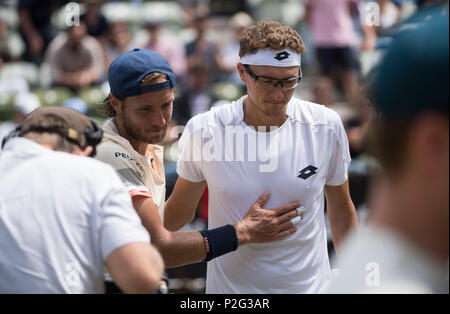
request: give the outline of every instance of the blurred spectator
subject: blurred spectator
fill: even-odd
[[[6,21],[0,18],[0,59],[8,61],[10,58],[10,54],[8,50],[7,41],[8,34],[7,23]]]
[[[358,67],[357,60],[354,49],[358,43],[358,37],[352,20],[358,15],[357,8],[359,4],[359,0],[305,0],[306,10],[306,20],[311,28],[312,36],[312,40],[315,47],[322,74],[323,75],[333,80],[335,71],[337,74],[337,86],[341,85],[347,102],[349,102],[357,87],[357,79],[355,71]],[[364,33],[364,38],[360,47],[361,50],[371,50],[375,47],[376,37],[374,30],[363,23],[360,24]]]
[[[51,23],[52,14],[64,4],[70,1],[65,0],[48,0],[44,1],[32,0],[19,0],[18,5],[20,24],[20,31],[26,45],[24,56],[24,60],[40,64],[44,53],[49,44],[58,33],[58,29]]]
[[[21,93],[16,95],[14,103],[14,108],[13,119],[10,121],[5,121],[0,127],[0,147],[3,140],[3,138],[16,128],[16,126],[23,122],[26,116],[34,110],[39,107],[40,107],[40,103],[39,99],[35,94],[26,92],[28,93]]]
[[[1,75],[2,69],[4,65],[2,58],[0,58],[0,95],[6,96],[7,95],[15,94],[19,93],[28,92],[29,90],[29,86],[27,82],[24,78],[20,77],[5,77]]]
[[[105,39],[109,28],[109,24],[106,18],[101,12],[101,8],[105,0],[85,0],[82,2],[86,3],[86,9],[85,13],[81,16],[81,20],[85,22],[87,27],[87,31],[89,35],[95,37],[101,41]]]
[[[161,20],[153,18],[146,21],[145,25],[150,37],[148,42],[144,48],[157,52],[166,58],[173,69],[177,79],[182,79],[186,74],[187,69],[186,60],[186,52],[185,47],[180,41],[170,37],[166,35],[162,32],[162,24]]]
[[[87,35],[87,31],[85,23],[81,21],[79,26],[73,26],[69,27],[66,33],[61,34],[52,41],[47,52],[46,59],[51,68],[52,81],[54,86],[63,86],[69,88],[74,92],[86,87],[103,82],[106,70],[103,50],[101,45],[98,40],[93,37]]]
[[[198,15],[195,19],[193,26],[196,32],[196,38],[191,42],[186,45],[187,63],[189,69],[200,63],[204,63],[208,67],[212,74],[211,81],[216,81],[223,69],[223,62],[217,45],[209,41],[206,37],[206,33],[209,27],[209,20],[207,15]]]
[[[179,125],[186,125],[186,124],[190,118],[198,114],[208,111],[213,103],[217,100],[210,88],[210,72],[207,66],[203,63],[199,63],[193,66],[189,70],[187,80],[187,85],[181,96],[175,100],[173,114],[173,120]]]
[[[346,130],[349,143],[351,157],[356,158],[360,154],[366,151],[370,125],[374,116],[374,111],[373,102],[369,96],[368,85],[365,84],[360,86],[358,91],[352,100],[353,104],[350,107],[355,109],[354,114],[346,123]]]
[[[348,106],[344,103],[340,103],[336,102],[334,95],[333,83],[327,78],[323,78],[318,80],[313,90],[314,92],[314,98],[313,102],[324,105],[329,108],[337,112],[341,118],[344,126],[347,126],[349,120],[353,118],[354,114],[353,110]]]
[[[388,29],[395,26],[399,21],[400,17],[400,10],[399,6],[394,3],[393,1],[389,0],[378,0],[378,2],[380,9],[380,26],[376,27],[377,34],[383,31],[384,29]]]
[[[108,39],[105,44],[105,52],[107,57],[107,61],[108,65],[115,59],[122,54],[135,48],[135,45],[132,40],[132,36],[129,30],[127,23],[122,21],[118,21],[111,24],[108,34]]]
[[[63,103],[62,106],[68,108],[75,110],[85,115],[87,114],[88,110],[87,104],[80,98],[78,97],[74,97],[70,98]]]
[[[197,15],[206,15],[210,13],[209,4],[210,4],[210,0],[177,0],[177,1],[181,6],[183,10],[184,21],[184,25],[191,25],[191,24],[195,19]]]
[[[226,74],[226,80],[241,84],[242,84],[239,74],[237,70],[237,64],[240,60],[239,53],[239,44],[240,36],[244,30],[252,24],[253,20],[251,16],[244,12],[238,12],[232,16],[229,22],[229,28],[232,33],[232,41],[220,47],[220,51],[223,62],[223,69]]]

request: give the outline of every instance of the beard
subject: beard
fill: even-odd
[[[167,125],[162,129],[164,130],[158,133],[153,132],[151,127],[147,128],[140,128],[127,117],[126,111],[122,111],[122,123],[125,130],[128,135],[132,138],[138,141],[150,144],[157,144],[163,141],[167,130]]]

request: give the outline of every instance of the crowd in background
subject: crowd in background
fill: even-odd
[[[214,1],[141,1],[126,2],[93,0],[80,1],[80,16],[69,16],[71,7],[63,0],[9,0],[0,2],[0,128],[0,140],[30,112],[40,105],[63,105],[100,120],[94,106],[108,94],[107,74],[109,64],[121,54],[134,48],[146,48],[160,53],[169,61],[177,77],[177,99],[174,106],[172,126],[183,125],[193,116],[245,94],[245,87],[240,80],[236,68],[239,57],[239,34],[256,20],[266,17],[279,20],[297,29],[305,41],[308,51],[303,55],[302,66],[303,78],[296,92],[301,99],[309,100],[335,109],[340,115],[347,130],[352,158],[350,185],[352,197],[361,219],[364,215],[365,194],[370,173],[376,163],[365,152],[365,141],[372,110],[367,90],[373,70],[388,46],[392,35],[396,30],[406,25],[415,11],[447,2],[438,0],[389,0],[367,1],[358,0]],[[176,144],[173,132],[168,132],[166,158],[167,189],[169,194],[176,177],[174,167]],[[199,210],[200,219],[205,223],[207,215],[206,210]],[[226,10],[217,3],[229,3],[235,10]],[[136,17],[129,15],[146,10],[151,14]],[[202,204],[207,204],[207,194]]]

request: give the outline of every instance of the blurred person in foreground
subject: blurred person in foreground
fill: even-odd
[[[348,190],[348,168],[350,161],[348,142],[341,120],[336,112],[323,106],[295,98],[294,93],[302,77],[301,66],[301,55],[305,50],[303,40],[295,30],[275,21],[263,20],[245,29],[240,38],[240,61],[237,66],[241,80],[247,87],[247,94],[234,102],[213,108],[207,112],[193,117],[188,123],[179,142],[178,179],[173,192],[166,205],[165,224],[169,230],[177,230],[194,217],[196,201],[204,187],[208,186],[209,207],[208,225],[213,228],[242,218],[245,214],[244,209],[251,205],[254,196],[269,190],[271,194],[268,204],[275,206],[298,199],[302,205],[298,213],[304,212],[304,219],[296,217],[297,232],[283,239],[268,243],[250,244],[235,252],[218,258],[208,263],[206,293],[317,293],[332,279],[327,249],[327,238],[324,211],[325,195],[332,233],[333,242],[338,251],[343,239],[352,228],[357,228],[356,212]],[[174,199],[184,200],[184,206],[175,206]]]
[[[374,119],[371,137],[371,146],[383,169],[371,195],[371,216],[367,227],[361,229],[359,235],[351,237],[344,247],[340,261],[340,274],[328,292],[333,293],[448,293],[449,285],[449,93],[449,19],[447,10],[447,15],[436,15],[421,25],[398,33],[380,68],[373,89],[373,100],[379,115]]]
[[[102,131],[94,122],[75,110],[62,107],[46,107],[37,109],[28,115],[15,136],[8,139],[0,156],[0,252],[0,293],[104,293],[103,269],[105,265],[118,285],[123,291],[131,293],[155,293],[163,270],[163,262],[157,250],[149,244],[150,239],[134,210],[124,185],[110,167],[91,158],[95,154],[96,146],[101,141]]]
[[[107,73],[111,90],[108,97],[98,110],[110,119],[103,124],[104,135],[103,140],[99,146],[97,159],[112,165],[127,187],[137,213],[151,236],[152,242],[160,251],[167,267],[172,267],[211,259],[241,248],[244,244],[271,241],[290,235],[297,230],[289,220],[297,216],[296,208],[300,206],[300,202],[293,202],[268,210],[262,208],[269,197],[267,193],[261,196],[254,194],[254,201],[244,209],[248,211],[244,218],[236,219],[231,223],[209,230],[181,232],[171,232],[163,226],[165,207],[165,194],[166,186],[163,162],[163,147],[157,144],[162,142],[165,137],[172,114],[174,98],[175,76],[172,69],[166,59],[158,53],[148,50],[136,48],[123,54],[113,61]],[[181,212],[183,208],[192,204],[196,206],[205,188],[204,183],[190,185],[186,193],[177,198],[171,198],[171,207]]]

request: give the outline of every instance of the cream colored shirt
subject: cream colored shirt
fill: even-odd
[[[97,148],[97,152],[96,159],[109,164],[113,167],[126,186],[131,197],[135,197],[139,196],[152,198],[159,211],[161,218],[163,218],[165,199],[165,177],[163,163],[163,147],[156,145],[148,145],[147,151],[145,156],[137,152],[125,138],[121,137],[118,133],[117,128],[112,120],[107,120],[103,127],[104,134],[102,143]]]

